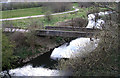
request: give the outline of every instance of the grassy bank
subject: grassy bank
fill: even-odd
[[[65,14],[59,15],[51,16],[51,21],[46,20],[46,17],[35,18],[25,19],[20,20],[6,21],[3,22],[4,25],[8,26],[12,25],[12,26],[25,28],[29,27],[31,23],[34,23],[35,25],[35,23],[40,26],[42,25],[47,26],[47,25],[52,26],[56,25],[57,22],[61,22],[67,20],[78,17],[82,18],[86,18],[87,20],[87,15],[86,11],[89,9],[86,8],[81,8],[79,12],[71,14],[69,13],[70,14]]]
[[[74,59],[70,59],[66,61],[65,60],[61,60],[61,62],[57,65],[59,65],[58,67],[59,69],[64,70],[71,71],[73,76],[115,76],[115,77],[119,76],[119,63],[120,65],[119,56],[119,50],[118,45],[120,44],[118,40],[118,31],[119,33],[118,27],[118,23],[117,23],[113,21],[107,20],[105,26],[104,30],[100,33],[98,37],[100,40],[100,41],[97,48],[93,51],[90,53],[83,55],[86,57],[79,57]]]
[[[72,2],[70,6],[70,2],[69,4],[68,2],[69,5],[66,5],[66,3],[60,3],[58,4],[60,5],[56,5],[59,3],[47,3],[42,4],[42,3],[38,5],[41,7],[33,7],[31,6],[31,8],[16,9],[15,10],[13,5],[13,10],[10,10],[2,11],[2,18],[4,19],[5,18],[9,18],[22,17],[29,16],[38,15],[42,15],[49,11],[53,12],[54,13],[58,12],[62,12],[70,10],[74,10],[72,7]],[[21,8],[23,7],[19,6],[17,7],[21,7]],[[17,5],[17,3],[14,4]],[[10,8],[12,6],[11,4]],[[10,5],[5,5],[8,6]],[[27,5],[29,6],[31,5],[29,5]]]
[[[33,7],[35,8],[30,8],[20,9],[14,10],[2,11],[2,18],[4,19],[5,18],[9,18],[20,17],[29,16],[36,15],[40,15],[45,13],[42,9],[42,7]]]
[[[73,39],[75,38],[71,38],[55,37],[41,37],[35,36],[33,33],[35,32],[28,33],[24,33],[16,32],[12,34],[4,33],[3,32],[2,43],[2,61],[3,65],[2,66],[3,70],[12,69],[10,68],[15,68],[23,63],[25,63],[38,56],[50,51],[52,49],[56,47],[72,40]]]
[[[90,11],[94,11],[94,8],[90,7],[88,8],[79,8],[80,10],[79,11],[75,13],[71,13],[59,15],[51,16],[51,20],[50,21],[46,20],[46,17],[34,18],[25,19],[19,20],[7,21],[3,21],[3,26],[5,27],[6,26],[10,26],[11,25],[12,26],[24,28],[28,28],[30,25],[45,26],[49,26],[47,25],[51,26],[55,26],[58,22],[62,22],[66,20],[69,20],[73,18],[82,18],[87,19],[87,13]],[[98,10],[102,10],[102,11],[107,9],[105,8],[101,8]]]

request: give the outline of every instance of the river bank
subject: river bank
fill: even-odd
[[[13,54],[16,58],[13,59],[15,60],[11,60],[11,67],[14,68],[19,67],[20,65],[20,67],[32,60],[44,54],[44,53],[51,52],[53,51],[50,51],[57,47],[63,44],[68,42],[69,43],[72,39],[76,39],[75,38],[71,38],[55,37],[46,37],[42,36],[44,37],[38,36],[33,36],[33,33],[31,36],[31,33],[26,33],[28,34],[24,33],[16,32],[11,34],[7,33],[3,33],[7,35],[10,41],[10,43],[11,41],[13,46],[14,44],[14,49],[13,47],[14,51]],[[3,68],[3,70],[9,69],[7,68]]]
[[[89,23],[87,24],[90,24],[86,26],[89,28],[94,28],[92,27],[103,29],[102,28],[101,26],[100,28],[101,24],[104,24],[104,20],[100,19],[98,21],[97,19],[97,24],[95,23],[96,21],[93,19],[95,19],[95,15],[93,14],[89,14],[88,20],[89,18]],[[72,49],[76,51],[79,51],[75,49],[80,49],[78,48],[80,47],[81,49],[81,45],[86,46],[87,45],[85,45],[78,43],[79,41],[75,43],[71,43],[75,46],[70,48],[72,51]],[[30,71],[30,69],[35,69],[36,67],[35,68],[28,65],[29,68],[30,66],[28,73],[24,74],[25,75],[29,76],[30,75],[35,75],[33,74],[28,74],[29,72],[32,73],[32,71]],[[14,73],[18,73],[14,71],[17,69],[12,69],[9,71],[11,72],[9,73],[14,75]],[[72,44],[67,44],[67,46],[66,46],[61,50],[59,51],[63,51],[64,48],[66,51],[65,47],[66,49],[68,45],[69,46]],[[22,70],[24,67],[20,68],[19,67],[18,71],[22,71]],[[22,75],[23,75],[23,73],[21,73],[17,72],[19,73],[15,75],[19,75],[17,76]],[[39,58],[37,62],[32,61],[35,63],[39,62]],[[82,38],[74,40],[75,41],[79,40]],[[88,41],[89,43],[90,40],[91,39],[87,40],[84,41]],[[49,56],[52,54],[51,53],[51,52],[48,53],[50,53]],[[76,48],[76,44],[78,47]],[[32,49],[35,47],[31,47]],[[44,67],[44,63],[42,66]],[[53,52],[55,50],[54,48]],[[67,49],[69,51],[67,52],[71,51]],[[46,45],[45,42],[44,44]],[[101,12],[100,14],[102,14]],[[103,14],[105,14],[104,12]],[[107,14],[109,14],[108,12]],[[39,43],[41,43],[40,41]],[[66,52],[65,50],[64,52]],[[56,56],[58,55],[54,55]],[[39,69],[38,71],[40,71]],[[97,26],[98,26],[99,27],[97,27]],[[30,36],[30,38],[31,38],[31,37]],[[59,42],[59,39],[58,40]],[[61,41],[61,40],[60,39],[60,41]],[[42,42],[43,42],[43,41],[42,40]],[[93,41],[91,41],[91,42],[92,42]],[[48,42],[47,41],[47,43],[48,43]],[[65,41],[65,43],[66,43],[66,42]],[[60,45],[60,47],[61,47],[61,46]],[[58,48],[59,48],[59,47],[58,46]],[[75,48],[74,49],[74,47],[75,47]],[[68,54],[69,54],[70,53],[68,53]],[[44,56],[44,58],[45,58],[45,57]],[[57,57],[55,57],[55,58],[56,58]],[[61,58],[61,57],[60,56],[60,58]],[[69,57],[68,56],[68,58],[69,58]],[[33,58],[33,60],[34,60],[34,59]],[[35,71],[36,70],[34,70],[34,71]],[[59,70],[58,69],[58,71],[59,71]],[[37,74],[36,73],[36,75],[37,75]],[[40,74],[39,73],[39,75],[40,75]],[[79,45],[79,44],[80,44],[80,45]],[[50,58],[50,57],[49,57],[49,58]]]

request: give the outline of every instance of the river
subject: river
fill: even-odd
[[[59,47],[56,48],[52,51],[46,53],[32,60],[28,63],[22,67],[17,67],[19,68],[9,70],[9,74],[12,76],[66,76],[70,75],[69,72],[58,70],[55,68],[54,69],[54,65],[57,65],[59,59],[65,58],[69,59],[70,58],[74,58],[78,56],[82,56],[86,53],[90,52],[95,49],[98,45],[99,41],[99,39],[92,38],[92,40],[89,38],[78,38],[76,39],[71,41],[69,44],[67,43],[64,44]],[[107,11],[105,12],[98,12],[100,13],[90,14],[88,16],[88,21],[89,21],[87,26],[85,27],[88,28],[97,28],[102,30],[102,27],[105,22],[105,21],[101,19],[103,18],[97,19],[95,22],[95,15],[98,14],[100,16],[108,15],[109,14],[113,12]],[[5,71],[1,72],[0,74],[4,76],[7,72]]]

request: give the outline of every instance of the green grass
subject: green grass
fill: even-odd
[[[20,48],[16,48],[16,52],[14,54],[15,56],[19,56],[20,58],[25,59],[25,58],[34,54],[35,54],[36,54],[41,52],[37,50],[39,49],[35,48],[34,52],[35,51],[34,53],[30,50],[29,51],[29,47],[18,47]]]
[[[78,7],[78,3],[74,3],[73,6]]]
[[[108,10],[108,8],[100,8],[100,10]]]
[[[42,15],[46,13],[46,11],[44,7],[35,7],[33,8],[28,8],[22,9],[12,10],[2,11],[2,19],[7,18],[11,18],[20,17],[29,16],[38,15]],[[71,8],[71,10],[74,10],[74,8]]]
[[[37,23],[37,25],[41,25],[42,22],[44,25],[45,26],[49,25],[50,26],[55,26],[57,22],[61,22],[67,20],[78,17],[84,18],[84,16],[87,20],[87,18],[86,14],[87,16],[86,11],[89,9],[87,9],[83,8],[85,9],[80,9],[80,11],[79,12],[75,14],[72,14],[68,13],[70,14],[65,14],[52,16],[52,20],[48,22],[45,18],[45,17],[36,18],[24,19],[20,20],[6,21],[2,22],[7,24],[7,26],[9,26],[11,22],[13,25],[13,26],[17,27],[26,28],[30,26],[30,24],[34,24]]]
[[[21,17],[27,16],[38,15],[44,14],[44,10],[43,12],[42,7],[36,7],[34,8],[19,9],[15,10],[2,11],[2,16],[3,20],[4,18],[8,18]]]
[[[2,22],[6,24],[6,26],[9,26],[11,22],[13,25],[13,26],[18,27],[24,28],[28,28],[30,25],[34,25],[37,24],[37,26],[41,26],[41,24],[45,26],[49,26],[47,25],[52,26],[56,26],[56,23],[65,21],[66,20],[72,19],[73,18],[77,18],[78,17],[87,19],[87,16],[88,10],[95,9],[90,7],[88,8],[79,8],[80,10],[75,14],[69,14],[71,13],[65,14],[52,16],[52,20],[51,21],[47,21],[45,18],[45,17],[34,18],[26,19],[19,20],[7,21]],[[107,9],[105,8],[100,8],[100,10]],[[73,4],[76,5],[77,7],[77,4]]]

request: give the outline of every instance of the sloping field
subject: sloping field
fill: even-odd
[[[2,11],[2,16],[3,20],[4,18],[8,18],[21,17],[27,16],[38,15],[44,14],[43,9],[42,11],[42,7],[33,7],[35,8],[30,8],[20,9],[14,10]]]

